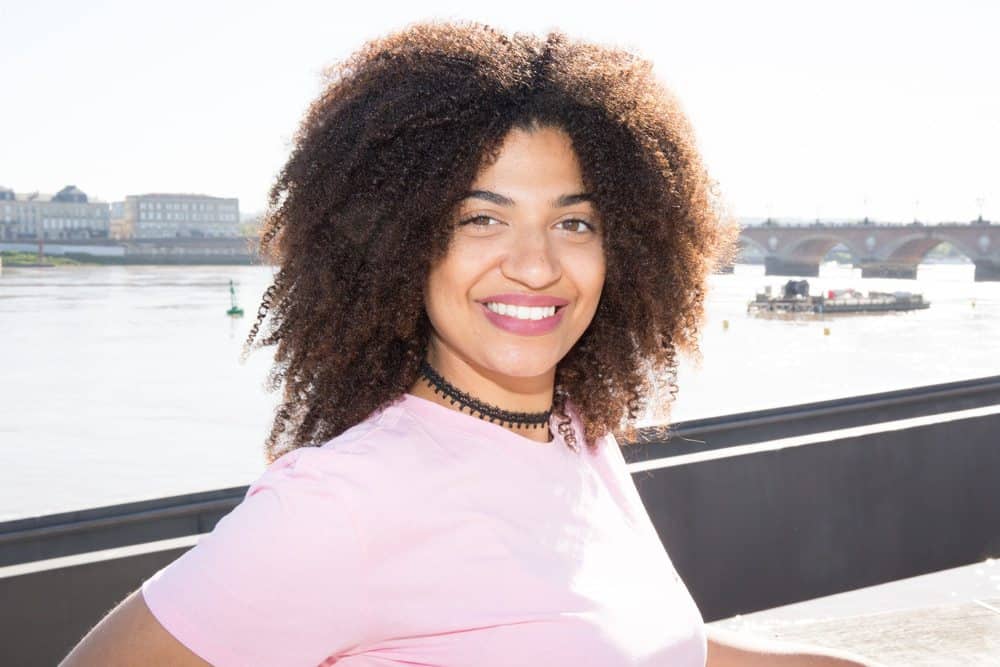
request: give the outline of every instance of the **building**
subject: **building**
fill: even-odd
[[[68,185],[54,195],[35,193],[16,193],[10,189],[0,187],[0,239],[9,241],[46,239],[65,240],[107,239],[109,235],[110,219],[110,209],[106,202],[90,200],[87,195],[74,185]]]
[[[126,196],[125,201],[112,203],[111,238],[122,239],[203,238],[240,238],[240,220],[238,199],[189,194],[146,194]]]

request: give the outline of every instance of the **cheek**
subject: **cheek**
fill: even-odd
[[[425,310],[435,328],[439,328],[442,323],[442,319],[451,308],[449,302],[453,297],[448,291],[453,284],[448,275],[447,266],[441,266],[431,271],[428,277],[424,298]]]
[[[598,296],[602,292],[606,277],[606,261],[602,250],[597,262],[597,266],[593,274],[594,278],[594,288]]]
[[[425,292],[425,308],[430,315],[442,315],[448,312],[454,312],[454,307],[469,303],[472,293],[477,282],[490,266],[490,259],[483,249],[478,249],[456,241],[445,258],[430,271]]]
[[[596,303],[600,297],[606,277],[606,262],[602,248],[598,248],[581,254],[575,258],[571,265],[574,271],[575,282],[581,295],[589,301],[593,301],[592,307],[596,308]]]

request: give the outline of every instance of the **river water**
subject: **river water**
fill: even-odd
[[[271,281],[270,267],[77,266],[52,268],[3,268],[0,287],[0,521],[250,483],[263,470],[263,443],[278,396],[263,391],[270,351],[258,350],[242,366],[237,359],[262,293]],[[916,281],[861,279],[859,270],[828,263],[810,283],[813,289],[907,290],[919,292],[932,301],[931,309],[907,313],[845,316],[817,321],[756,320],[746,315],[746,302],[767,283],[779,290],[786,278],[764,277],[762,266],[738,265],[734,274],[713,276],[703,337],[701,363],[685,358],[679,373],[680,392],[672,416],[677,420],[1000,374],[1000,283],[974,283],[972,265],[921,265]],[[234,320],[227,317],[229,279],[236,281],[246,317]]]

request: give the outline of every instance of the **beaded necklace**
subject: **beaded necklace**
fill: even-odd
[[[548,425],[552,407],[543,412],[518,412],[505,410],[497,406],[485,403],[449,383],[434,370],[424,359],[420,367],[420,373],[427,381],[428,386],[443,397],[449,399],[452,405],[458,404],[460,412],[468,409],[469,414],[491,422],[507,426],[522,426],[526,428],[540,428]]]

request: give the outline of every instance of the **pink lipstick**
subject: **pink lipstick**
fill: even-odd
[[[555,329],[562,320],[564,307],[570,302],[566,299],[546,295],[498,294],[478,301],[486,318],[495,326],[505,331],[519,335],[533,336],[545,334]],[[516,316],[512,309],[516,308],[521,311],[515,314],[524,314],[525,309],[547,309],[554,308],[554,313],[550,315],[546,314],[537,319],[528,319]],[[504,304],[498,307],[502,312],[496,312],[488,307],[487,303]],[[540,314],[536,310],[534,315]]]

